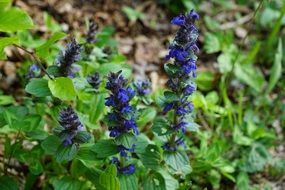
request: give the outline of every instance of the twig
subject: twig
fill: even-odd
[[[35,53],[28,50],[23,47],[16,44],[14,44],[12,45],[22,50],[31,56],[32,58],[36,63],[37,64],[38,64],[43,72],[52,80],[54,79],[48,74],[48,73],[44,67],[42,63],[39,58],[35,55]]]
[[[228,76],[230,77],[233,74],[235,66],[239,58],[240,54],[238,53],[237,53],[233,62],[233,65],[231,70]],[[262,7],[264,0],[261,0],[258,6],[254,12],[251,18],[250,19],[251,22],[255,17],[260,8]],[[249,31],[244,38],[243,38],[240,46],[243,46],[244,45],[247,38],[249,34]],[[227,80],[226,78],[225,82],[226,84],[226,81],[230,81],[229,79]],[[240,49],[240,47],[238,47],[238,52]]]
[[[220,29],[222,30],[226,30],[234,28],[245,23],[250,21],[252,18],[253,14],[249,14],[247,15],[243,17],[242,17],[236,21],[228,22],[221,25],[220,24]]]

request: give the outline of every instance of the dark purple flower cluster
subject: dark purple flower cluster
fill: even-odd
[[[108,77],[108,82],[107,80],[106,88],[111,92],[110,96],[106,98],[105,106],[111,107],[111,112],[107,114],[106,118],[110,133],[110,137],[114,137],[116,141],[121,135],[125,135],[131,131],[132,131],[134,135],[138,135],[138,128],[136,122],[135,113],[136,111],[134,107],[130,105],[131,99],[135,96],[135,92],[132,88],[128,86],[128,82],[122,75],[120,71],[116,73],[110,73]],[[135,171],[135,165],[131,164],[127,165],[121,163],[117,157],[112,158],[112,163],[116,165],[120,174],[133,174]],[[118,140],[117,146],[120,157],[124,159],[128,159],[129,158],[128,154],[134,152],[135,145],[134,144],[130,147],[123,146]]]
[[[127,86],[127,81],[121,74],[121,70],[120,72],[114,73],[110,73],[106,87],[111,93],[112,94],[108,97],[106,99],[105,105],[112,108],[112,112],[110,112],[107,116],[109,123],[110,137],[117,137],[121,134],[126,133],[131,130],[135,133],[133,134],[138,134],[137,124],[136,124],[135,120],[134,109],[129,103],[131,99],[135,96],[135,92],[132,88]]]
[[[96,90],[98,90],[101,82],[99,73],[97,72],[95,72],[95,73],[88,76],[87,79],[88,83]]]
[[[41,72],[41,70],[37,64],[32,64],[29,68],[27,76],[28,79],[36,78],[40,76]]]
[[[96,38],[95,38],[97,31],[97,26],[95,22],[91,20],[89,20],[89,26],[88,31],[86,37],[86,42],[90,44],[94,44],[96,42]]]
[[[81,45],[78,44],[75,39],[72,39],[70,43],[68,43],[65,49],[61,51],[56,61],[59,67],[59,72],[61,76],[65,76],[74,77],[75,73],[75,69],[72,65],[76,62],[79,61],[81,56],[80,56],[82,48],[81,49]]]
[[[58,120],[62,128],[63,128],[59,134],[58,134],[61,139],[63,140],[63,144],[66,146],[70,145],[74,143],[74,139],[78,132],[83,131],[84,128],[77,115],[71,107],[70,107],[63,109],[59,114],[59,120]]]
[[[147,95],[151,93],[151,85],[150,81],[146,80],[139,80],[134,83],[135,90],[136,88],[137,95],[142,96],[143,96]]]
[[[166,101],[165,107],[164,105],[163,114],[173,110],[175,119],[171,124],[171,128],[170,130],[174,131],[174,134],[180,133],[181,135],[186,132],[187,126],[189,122],[187,120],[187,115],[193,111],[193,106],[192,102],[188,100],[190,95],[196,90],[196,86],[193,80],[196,76],[196,62],[197,58],[195,54],[197,53],[199,49],[196,44],[198,36],[198,31],[195,25],[195,21],[199,19],[199,15],[192,10],[188,13],[175,17],[172,19],[171,23],[180,27],[177,33],[173,42],[170,46],[170,50],[167,59],[173,59],[173,63],[168,63],[166,66],[166,70],[170,79],[167,82],[167,87],[172,91],[168,91],[165,95]],[[175,151],[179,145],[185,144],[182,137],[177,139],[172,137],[170,142],[166,142],[163,146],[164,149],[170,151]]]

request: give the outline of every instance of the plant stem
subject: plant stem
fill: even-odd
[[[31,56],[36,63],[36,64],[40,66],[41,69],[52,81],[53,79],[48,73],[44,67],[42,63],[39,58],[35,55],[35,53],[28,50],[23,47],[16,44],[13,44],[14,46],[24,51]]]

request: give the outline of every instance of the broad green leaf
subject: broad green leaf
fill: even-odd
[[[168,129],[169,125],[168,121],[163,117],[156,117],[154,120],[152,129],[157,135],[161,136],[166,134]]]
[[[100,140],[96,143],[95,144],[92,148],[92,150],[96,153],[99,158],[105,158],[107,157],[118,153],[118,149],[116,144],[115,143],[112,139],[103,139],[101,140]]]
[[[238,144],[240,145],[244,145],[247,146],[251,145],[253,141],[254,140],[250,138],[246,136],[245,136],[239,128],[240,127],[236,125],[234,128],[233,135],[233,141]]]
[[[204,71],[202,72],[198,72],[196,80],[197,85],[199,90],[206,91],[207,91],[211,90],[214,86],[215,75],[212,72],[208,71]]]
[[[241,170],[250,173],[259,172],[263,170],[266,164],[270,162],[271,158],[271,156],[265,146],[261,144],[256,143],[251,146],[249,153],[249,154],[243,156],[243,159],[239,166],[240,166]]]
[[[105,93],[99,93],[101,94],[97,94],[93,95],[92,101],[92,105],[96,105],[97,106],[92,106],[90,112],[89,111],[90,115],[90,122],[94,124],[96,124],[104,112],[105,104],[105,98],[107,94]]]
[[[6,8],[10,6],[12,2],[11,0],[0,0],[0,9],[2,9]]]
[[[7,105],[15,103],[15,100],[12,96],[0,95],[0,105]]]
[[[53,155],[55,154],[58,148],[61,144],[62,143],[60,139],[56,136],[52,135],[48,137],[41,143],[41,146],[44,150],[46,154]]]
[[[74,86],[72,81],[70,78],[62,77],[58,77],[53,80],[49,80],[48,82],[48,86],[53,96],[58,98],[64,101],[74,100],[76,96],[76,94]]]
[[[141,110],[139,110],[140,114],[139,118],[137,122],[138,126],[141,127],[145,126],[148,123],[152,121],[153,121],[154,117],[155,119],[156,113],[157,115],[156,109],[155,109],[152,107],[149,107],[145,108]]]
[[[103,64],[98,68],[98,72],[102,75],[100,76],[105,76],[109,74],[109,72],[118,72],[118,71],[122,70],[122,73],[124,77],[129,78],[130,78],[131,74],[132,74],[131,67],[129,65],[125,64],[105,63],[107,64]]]
[[[138,190],[138,183],[136,175],[132,174],[133,175],[121,175],[119,176],[120,184],[120,190]]]
[[[44,169],[40,161],[36,159],[32,159],[34,160],[29,164],[29,170],[30,170],[32,174],[37,175],[38,175],[43,172]]]
[[[12,44],[17,44],[19,43],[19,39],[16,37],[4,37],[0,38],[0,60],[5,59],[6,57],[4,52],[4,48],[7,46],[11,45]],[[1,17],[0,19],[1,21]]]
[[[136,136],[134,134],[130,133],[124,133],[114,139],[116,140],[116,144],[118,144],[122,145],[127,148],[132,148],[136,141]]]
[[[54,188],[54,190],[87,190],[91,188],[89,187],[88,187],[86,182],[75,179],[68,176],[65,176],[59,179],[52,179],[51,182]]]
[[[208,53],[215,53],[221,50],[221,45],[219,39],[216,34],[210,33],[205,33],[205,46],[204,46],[207,54]]]
[[[160,167],[160,162],[162,161],[162,157],[159,148],[155,145],[148,145],[146,148],[144,153],[140,154],[140,156],[141,160],[145,167],[155,170]]]
[[[237,186],[238,190],[248,190],[252,189],[250,187],[248,174],[244,172],[241,172],[237,177]]]
[[[85,145],[80,145],[80,149],[77,155],[76,154],[76,158],[77,158],[83,162],[88,161],[94,161],[94,157],[95,159],[97,155],[96,154],[93,150],[92,152],[92,146],[94,145],[90,144],[83,144]]]
[[[162,169],[159,169],[157,172],[163,177],[165,182],[165,186],[166,190],[174,190],[178,189],[179,185],[178,181],[174,178],[166,171]]]
[[[10,8],[12,9],[5,10],[1,10],[0,13],[0,32],[13,32],[21,30],[30,29],[34,27],[33,22],[32,20],[27,13],[20,9],[16,8]]]
[[[64,146],[62,143],[58,148],[55,154],[55,157],[57,162],[69,161],[73,159],[76,155],[78,151],[78,147],[74,144],[73,144],[69,146]]]
[[[232,60],[232,55],[229,53],[223,53],[219,55],[217,59],[219,66],[219,71],[222,73],[229,73],[232,69],[233,65]]]
[[[191,169],[188,157],[185,151],[178,150],[180,151],[172,152],[164,152],[164,159],[168,166],[172,169],[174,173],[185,174],[183,175],[190,173],[192,169]]]
[[[1,176],[0,179],[0,189],[3,190],[19,190],[19,186],[18,182],[13,178],[8,176],[3,175],[5,176]]]
[[[264,77],[260,70],[256,68],[251,64],[241,64],[237,63],[234,70],[235,74],[236,77],[243,82],[251,87],[258,92],[261,92],[264,85],[265,81]]]
[[[162,178],[161,174],[157,173],[152,173],[154,174],[149,175],[148,174],[143,182],[143,189],[152,190],[166,190],[165,186],[165,182],[163,176]]]
[[[38,79],[34,78],[36,79],[31,79],[31,80],[27,85],[25,89],[26,92],[31,94],[37,97],[41,97],[50,96],[51,94],[48,84],[48,80],[44,79]]]
[[[36,47],[36,51],[39,56],[39,57],[46,58],[49,54],[49,48],[56,42],[60,39],[61,39],[66,36],[66,34],[62,32],[57,32],[53,34],[44,44],[37,48]]]
[[[274,63],[271,69],[269,83],[269,85],[266,92],[269,93],[274,87],[280,78],[282,74],[282,59],[283,55],[282,43],[281,39],[279,39],[277,51],[276,50],[275,56]]]
[[[82,144],[80,143],[87,143],[91,138],[90,132],[89,134],[87,131],[79,131],[76,135],[74,139],[74,142]]]
[[[102,188],[102,190],[120,190],[120,182],[118,178],[117,177],[117,169],[115,165],[110,165],[106,170],[105,172],[101,173],[101,174],[99,178],[99,182],[102,187],[100,189]]]

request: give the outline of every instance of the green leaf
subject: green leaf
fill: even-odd
[[[8,176],[1,176],[0,179],[0,189],[3,190],[19,190],[19,185],[17,181],[13,178]]]
[[[34,160],[29,164],[29,170],[30,170],[32,174],[37,175],[38,175],[44,171],[42,170],[44,170],[42,165],[40,161],[36,159],[32,159]]]
[[[120,190],[138,190],[138,183],[137,178],[134,174],[132,175],[121,175],[119,176],[120,184]]]
[[[155,170],[160,167],[160,162],[162,161],[162,157],[159,148],[155,145],[148,145],[145,150],[145,152],[140,155],[141,160],[145,167]]]
[[[153,173],[155,174],[147,175],[144,181],[143,182],[143,189],[150,190],[166,190],[165,186],[165,182],[163,177],[158,173]]]
[[[282,41],[283,40],[279,39],[277,51],[276,50],[275,56],[274,63],[270,73],[269,85],[267,89],[266,93],[269,93],[274,87],[280,78],[282,74],[282,59],[283,55],[282,46]]]
[[[37,55],[42,58],[46,58],[49,54],[49,48],[56,42],[60,39],[61,39],[66,36],[66,34],[62,32],[57,32],[53,34],[44,44],[37,48],[36,49]]]
[[[58,77],[60,78],[56,78],[53,80],[49,80],[48,83],[48,87],[49,87],[51,92],[53,96],[58,98],[64,101],[74,100],[76,96],[76,94],[72,80],[70,78],[62,77]]]
[[[223,53],[219,55],[217,59],[219,65],[219,69],[221,73],[227,73],[231,72],[233,65],[232,58],[232,54],[230,53]]]
[[[58,148],[61,144],[62,143],[60,139],[56,136],[54,135],[52,135],[48,137],[41,143],[41,146],[44,150],[46,154],[53,155],[55,154]]]
[[[205,46],[206,53],[215,53],[220,51],[221,50],[221,46],[218,36],[212,33],[205,33],[205,43],[204,48]]]
[[[100,65],[99,69],[98,67],[98,72],[103,76],[105,76],[109,74],[109,72],[117,72],[121,70],[122,70],[122,73],[124,77],[129,78],[130,78],[131,74],[132,74],[131,67],[129,65],[125,64],[108,63]]]
[[[74,144],[73,144],[69,146],[64,146],[62,143],[58,148],[55,154],[55,157],[57,162],[69,161],[73,159],[76,155],[78,151],[78,147]]]
[[[245,161],[246,162],[242,163],[241,167],[243,170],[244,171],[252,173],[254,172],[258,172],[263,170],[267,162],[269,162],[269,161],[271,157],[266,148],[266,147],[261,144],[253,144],[249,153],[250,154],[245,157]]]
[[[102,187],[100,189],[102,188],[102,190],[120,190],[120,182],[118,178],[117,177],[117,169],[115,165],[110,165],[106,170],[105,172],[101,173],[101,174],[99,178],[99,182]]]
[[[7,46],[11,45],[12,44],[17,44],[19,43],[19,39],[16,37],[1,37],[0,40],[0,60],[5,59],[6,57],[4,52],[4,48]],[[1,17],[0,19],[1,21]]]
[[[60,179],[55,179],[51,180],[51,182],[54,188],[54,190],[85,190],[90,189],[87,187],[87,183],[83,181],[81,181],[77,179],[72,178],[68,176],[65,176]]]
[[[155,117],[157,113],[155,108],[151,107],[149,107],[139,110],[140,112],[139,120],[137,122],[138,126],[141,127],[145,126],[148,123],[152,121],[153,121],[153,120]]]
[[[165,91],[164,94],[165,98],[167,102],[179,101],[179,97],[173,92],[171,91]]]
[[[166,190],[174,190],[178,189],[179,185],[178,181],[170,175],[167,171],[161,169],[160,168],[157,172],[163,177],[165,182],[165,186]]]
[[[237,78],[243,82],[251,87],[258,92],[262,92],[261,91],[264,85],[265,81],[264,77],[260,70],[256,68],[251,64],[236,64],[234,71]]]
[[[26,92],[31,94],[37,97],[41,97],[50,96],[51,94],[48,84],[48,80],[44,79],[32,79],[27,85],[25,89]]]
[[[249,178],[247,174],[248,173],[242,172],[237,176],[237,186],[238,190],[249,190],[251,189],[250,186]]]
[[[77,133],[74,139],[74,141],[77,143],[81,143],[79,144],[83,143],[87,143],[91,138],[90,132],[89,134],[87,131],[81,131]]]
[[[0,13],[0,32],[13,32],[21,30],[30,29],[34,27],[33,22],[32,20],[27,13],[20,9],[16,8],[10,8],[12,9],[5,10],[1,10]]]
[[[104,112],[105,104],[105,98],[107,94],[105,93],[99,93],[101,94],[97,94],[93,95],[92,104],[92,105],[96,105],[97,106],[92,106],[90,112],[90,122],[94,124],[96,124]]]
[[[131,133],[124,133],[122,134],[115,139],[117,144],[123,145],[124,147],[128,148],[132,148],[136,141],[137,140],[135,135]]]
[[[197,75],[196,82],[199,90],[206,91],[207,91],[211,90],[214,86],[215,75],[212,72],[208,71],[202,71],[204,72],[199,72]]]
[[[7,105],[15,103],[15,100],[12,96],[0,95],[0,105]]]
[[[165,135],[167,132],[167,128],[168,130],[169,125],[168,121],[163,117],[156,117],[153,123],[153,125],[152,130],[160,136]]]
[[[0,0],[0,9],[3,9],[10,6],[12,2],[10,1],[12,0]]]
[[[253,141],[254,140],[244,135],[237,125],[234,128],[233,134],[233,138],[234,142],[240,145],[243,145],[248,146],[252,144]]]
[[[185,174],[186,174],[190,173],[192,169],[191,169],[188,157],[185,151],[178,150],[180,151],[172,152],[164,152],[164,159],[168,166],[172,169],[174,173]]]
[[[95,144],[92,148],[93,151],[96,152],[98,157],[101,158],[105,158],[109,156],[111,156],[118,153],[118,149],[116,144],[115,144],[114,140],[110,139],[104,139],[100,140],[96,143]]]

